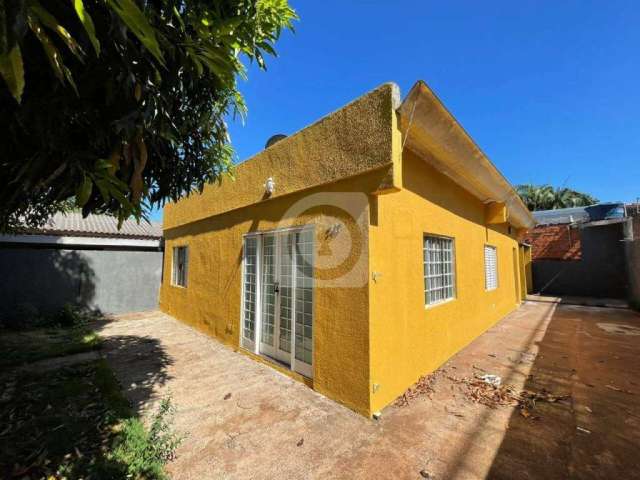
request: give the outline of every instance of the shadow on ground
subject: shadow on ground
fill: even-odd
[[[585,479],[640,478],[640,460],[638,454],[640,437],[640,315],[629,310],[588,308],[559,305],[549,307],[548,316],[540,321],[529,339],[529,348],[512,354],[513,368],[503,379],[505,383],[512,383],[520,373],[529,371],[523,389],[531,391],[548,391],[558,395],[571,395],[569,400],[556,403],[537,403],[530,418],[525,418],[517,409],[511,414],[502,440],[486,477],[490,479]],[[458,478],[465,462],[464,454],[450,460],[446,478]],[[492,416],[488,413],[479,419],[469,441],[482,432],[496,428],[491,424]],[[530,351],[536,349],[538,354],[531,356]]]
[[[168,373],[168,369],[173,363],[173,359],[166,351],[159,339],[147,336],[127,335],[109,335],[104,337],[102,352],[110,366],[114,371],[124,393],[136,413],[140,413],[147,406],[156,400],[158,390],[172,378]],[[107,321],[94,325],[95,330],[99,333],[110,323]]]

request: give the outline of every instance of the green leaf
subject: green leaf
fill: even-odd
[[[100,171],[99,170],[105,171],[109,171],[112,166],[112,165],[109,161],[109,160],[102,158],[98,158],[94,164],[94,170]]]
[[[93,46],[97,56],[101,55],[100,54],[100,43],[96,35],[95,27],[93,21],[91,17],[84,7],[83,0],[72,0],[74,4],[75,11],[87,34]]]
[[[275,50],[268,42],[265,41],[258,44],[258,48],[260,48],[264,50],[271,55],[275,57],[277,57],[277,53]]]
[[[173,13],[174,15],[177,19],[179,23],[182,30],[184,31],[185,29],[185,24],[177,8],[174,5],[173,9]]]
[[[44,25],[56,33],[63,41],[74,55],[82,62],[84,57],[84,52],[82,48],[65,28],[60,24],[56,18],[45,9],[44,9],[40,3],[35,0],[32,0],[30,6],[30,10],[42,23]]]
[[[15,45],[9,52],[3,55],[0,55],[0,74],[4,79],[11,93],[17,102],[20,103],[25,84],[24,77],[24,69],[21,51],[19,46]]]
[[[92,192],[93,184],[90,177],[84,176],[82,183],[79,186],[76,192],[76,204],[80,207],[85,205],[89,199]]]
[[[69,68],[67,68],[63,63],[62,67],[64,75],[67,81],[73,89],[76,94],[76,96],[79,96],[79,92],[76,85],[71,72]]]
[[[139,9],[134,0],[107,0],[107,4],[116,12],[121,19],[140,41],[153,55],[163,66],[164,64],[164,58],[158,43],[155,30],[149,23],[143,12]]]
[[[28,16],[28,23],[30,28],[34,33],[40,42],[43,48],[55,75],[59,80],[60,82],[64,84],[65,73],[63,67],[61,56],[59,52],[44,31],[40,23],[31,16]]]
[[[97,179],[95,183],[99,190],[103,200],[105,204],[109,203],[111,196],[109,192],[110,186],[111,188],[110,184],[103,179]]]

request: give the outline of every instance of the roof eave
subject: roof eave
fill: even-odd
[[[421,155],[424,159],[483,202],[503,202],[507,207],[510,223],[518,228],[532,228],[535,224],[535,220],[514,189],[442,103],[424,81],[420,80],[412,88],[398,109],[400,119],[399,123],[403,136],[405,147]]]

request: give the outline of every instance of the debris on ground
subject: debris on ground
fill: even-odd
[[[396,399],[395,406],[399,407],[403,407],[408,405],[410,401],[420,396],[425,395],[431,400],[431,395],[435,392],[434,387],[435,382],[440,371],[433,372],[434,373],[420,377],[418,381],[411,387],[405,391],[405,393]]]
[[[569,399],[571,395],[556,395],[544,389],[537,391],[526,390],[518,391],[513,386],[501,384],[501,378],[495,375],[481,375],[470,379],[469,378],[457,379],[449,376],[450,379],[466,386],[466,394],[468,398],[477,403],[493,408],[500,406],[516,406],[520,408],[520,413],[524,418],[531,419],[538,419],[539,417],[531,415],[531,411],[535,408],[537,402],[557,403],[556,402]]]
[[[576,428],[579,432],[587,434],[591,434],[591,431],[583,427],[579,426],[576,427]]]
[[[604,386],[607,388],[618,392],[620,392],[633,395],[633,394],[631,391],[627,390],[611,385],[608,384]]]
[[[464,418],[464,415],[458,412],[451,410],[448,409],[446,405],[445,407],[445,411],[450,414],[460,418]]]
[[[427,479],[432,479],[434,478],[428,471],[423,469],[420,472],[421,477]]]
[[[232,395],[231,393],[227,393],[224,397],[224,400],[226,400],[230,399]]]
[[[301,447],[304,443],[304,438],[301,438],[297,443],[296,445],[297,447]]]
[[[500,376],[496,375],[488,374],[484,374],[486,375],[481,375],[476,377],[482,380],[486,383],[495,387],[500,387],[502,380]]]

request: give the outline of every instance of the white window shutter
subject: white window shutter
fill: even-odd
[[[484,249],[485,267],[485,286],[486,290],[495,290],[498,286],[497,259],[497,250],[495,246],[485,245]]]

